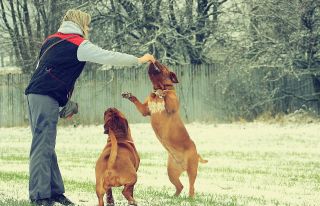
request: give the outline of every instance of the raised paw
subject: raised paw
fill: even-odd
[[[131,96],[132,98],[132,94],[129,92],[124,92],[121,94],[123,98],[130,99]]]
[[[138,101],[137,100],[137,98],[130,93],[128,92],[124,92],[123,94],[122,92],[122,97],[127,99],[131,101],[132,102]]]

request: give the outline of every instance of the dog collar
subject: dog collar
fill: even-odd
[[[163,89],[156,89],[158,90],[154,90],[152,93],[157,97],[161,98],[161,99],[165,97],[167,93],[167,92],[172,91],[176,91],[173,89],[170,90],[170,89],[161,90]]]
[[[164,90],[159,89],[155,90],[151,93],[156,94],[154,95],[162,99],[166,94],[167,93],[165,92],[169,90]]]
[[[161,98],[161,99],[166,96],[167,92],[170,91],[175,91],[174,86],[172,85],[164,85],[165,87],[164,89],[154,88],[153,92],[152,93],[157,97]]]

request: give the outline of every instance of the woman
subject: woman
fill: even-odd
[[[35,205],[53,205],[55,201],[63,205],[74,205],[70,200],[63,195],[65,191],[63,182],[58,165],[55,150],[56,134],[59,111],[59,107],[65,106],[71,95],[76,80],[81,73],[87,61],[102,64],[124,66],[131,66],[156,60],[152,55],[146,54],[140,58],[127,54],[109,51],[103,49],[93,44],[87,40],[91,18],[89,14],[78,10],[68,10],[64,17],[58,32],[48,37],[43,44],[41,48],[38,64],[36,69],[25,92],[27,96],[30,123],[33,136],[30,153],[30,164],[29,171],[30,175],[29,184],[29,195],[31,202]]]

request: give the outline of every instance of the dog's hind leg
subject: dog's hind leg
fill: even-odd
[[[178,196],[181,192],[183,188],[183,186],[179,178],[183,171],[183,168],[177,164],[171,155],[169,155],[168,160],[167,170],[170,182],[175,186],[176,190],[175,196]]]
[[[123,189],[122,193],[128,201],[128,204],[133,206],[137,206],[137,204],[133,197],[133,194],[134,184],[130,184],[132,185],[125,185],[124,189]]]
[[[191,157],[188,161],[187,172],[189,180],[189,197],[194,197],[195,193],[195,191],[194,186],[197,174],[198,166],[198,157]]]
[[[105,191],[98,191],[96,192],[98,199],[98,205],[100,206],[104,206],[103,195],[104,197]]]
[[[114,198],[113,197],[112,190],[113,189],[109,188],[106,193],[106,198],[107,206],[114,206]]]
[[[103,197],[106,192],[107,191],[103,188],[102,184],[103,186],[103,180],[99,177],[97,177],[96,180],[96,193],[98,200],[98,205],[100,206],[104,206]]]

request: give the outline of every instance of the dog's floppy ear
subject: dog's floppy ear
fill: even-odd
[[[105,111],[104,114],[104,134],[109,134],[109,130],[111,126],[112,128],[112,125],[110,125],[110,116],[108,119],[107,115],[107,111]]]
[[[113,119],[109,119],[105,122],[104,127],[104,131],[105,129],[104,134],[109,134],[110,128],[113,132],[116,128],[116,124]]]
[[[170,72],[170,78],[173,83],[179,83],[179,82],[175,73],[174,72]]]
[[[105,122],[104,127],[104,134],[109,134],[109,128]]]
[[[116,125],[117,131],[117,133],[125,135],[128,133],[128,123],[126,119],[122,118],[117,118],[116,122],[117,126]]]
[[[109,132],[109,128],[107,124],[107,121],[106,117],[107,111],[105,111],[104,114],[104,134],[108,134]]]

